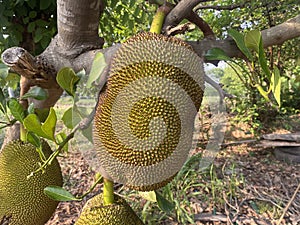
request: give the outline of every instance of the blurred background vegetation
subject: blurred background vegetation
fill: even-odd
[[[239,78],[243,73],[238,74],[225,64],[215,68],[208,66],[207,74],[213,78],[222,85],[225,91],[237,97],[227,100],[228,111],[237,118],[251,124],[254,130],[259,128],[279,116],[299,113],[300,101],[300,53],[298,48],[300,44],[299,36],[278,46],[271,47],[265,50],[269,66],[277,65],[280,71],[282,82],[281,94],[282,104],[280,108],[272,106],[261,97],[255,88],[246,88]],[[26,49],[34,55],[40,54],[47,46],[57,31],[56,24],[56,0],[47,1],[27,0],[7,0],[0,2],[0,53],[11,46],[20,46]],[[198,6],[198,13],[212,28],[218,39],[223,39],[228,37],[227,29],[233,28],[241,32],[257,29],[262,30],[279,24],[299,14],[299,0],[280,0],[275,2],[267,0],[258,1],[240,0],[217,0],[205,2]],[[143,30],[148,30],[156,7],[143,0],[105,0],[106,7],[99,23],[99,33],[106,41],[105,48],[117,42],[122,42],[128,37]],[[9,72],[6,66],[0,63],[0,72],[1,86],[16,90],[18,86],[18,75]],[[204,35],[196,28],[186,33],[177,36],[186,40],[201,40]],[[247,70],[245,62],[237,59],[238,64]],[[182,24],[188,22],[184,20]]]

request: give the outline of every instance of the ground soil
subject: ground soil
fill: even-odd
[[[238,194],[233,199],[228,199],[225,195],[220,197],[224,199],[224,204],[218,206],[213,208],[208,204],[197,199],[191,199],[194,208],[193,212],[195,215],[195,224],[269,224],[273,225],[277,224],[280,220],[280,224],[289,224],[293,225],[300,224],[300,192],[295,192],[300,183],[300,164],[292,164],[288,162],[280,161],[274,157],[273,149],[259,147],[256,142],[243,143],[244,140],[251,140],[256,138],[248,131],[247,127],[236,127],[229,126],[224,142],[225,143],[215,159],[213,163],[220,172],[220,179],[224,174],[230,173],[229,169],[226,173],[226,165],[230,166],[234,162],[236,174],[242,174],[245,181],[238,190]],[[61,164],[66,188],[76,195],[80,195],[89,189],[93,181],[95,173],[90,167],[80,151],[76,149],[71,149],[66,157],[59,159]],[[48,221],[47,225],[73,225],[80,214],[82,207],[89,198],[101,192],[101,185],[98,185],[95,190],[88,195],[82,202],[61,202],[52,218]],[[300,131],[299,115],[295,115],[290,122],[289,130],[286,129],[286,123],[276,124],[276,129],[272,131],[282,133]],[[157,224],[181,224],[172,219],[167,219],[157,222]],[[265,204],[265,208],[260,206]],[[283,219],[279,219],[283,214]]]

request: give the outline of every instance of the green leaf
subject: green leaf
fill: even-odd
[[[40,121],[40,122],[44,123],[47,118],[49,114],[50,110],[49,108],[36,108],[35,111],[35,113],[38,117]]]
[[[233,29],[229,29],[228,32],[228,33],[234,40],[236,44],[243,54],[251,61],[253,61],[253,57],[251,53],[247,47],[246,46],[244,40],[244,35],[237,31]]]
[[[88,109],[83,107],[79,107],[76,105],[75,104],[72,108],[72,120],[73,126],[77,125],[78,123],[88,115],[87,110]]]
[[[45,30],[42,28],[38,27],[35,31],[34,33],[34,37],[33,39],[35,43],[38,43],[43,37],[45,33]]]
[[[30,11],[29,14],[30,19],[31,18],[35,18],[37,16],[37,12],[35,11]]]
[[[223,49],[217,48],[213,48],[209,50],[208,51],[205,55],[205,58],[208,60],[218,60],[231,61],[231,58],[228,56],[226,54]]]
[[[263,71],[266,75],[268,79],[270,79],[270,75],[271,76],[269,68],[267,64],[267,59],[266,59],[264,50],[263,45],[262,38],[260,39],[259,48],[259,52],[258,54],[259,58],[259,62],[261,67]]]
[[[140,190],[139,194],[141,197],[149,201],[153,202],[157,202],[156,198],[156,194],[155,191],[141,192]]]
[[[46,135],[41,128],[41,124],[39,119],[36,114],[29,114],[24,120],[24,127],[28,130],[26,131],[32,132],[38,135],[39,136],[49,139]]]
[[[62,120],[64,124],[67,128],[72,129],[74,128],[73,123],[73,119],[72,121],[73,115],[72,117],[73,113],[72,114],[73,110],[73,107],[68,108],[66,111],[65,111],[63,115]]]
[[[134,6],[135,2],[135,0],[130,0],[129,7],[130,8],[132,8]]]
[[[63,188],[59,186],[50,185],[45,188],[44,189],[44,193],[49,197],[54,200],[59,201],[72,201],[74,200],[77,201],[81,199],[78,199],[73,195],[69,192]]]
[[[17,99],[13,98],[8,101],[8,106],[10,110],[12,115],[14,116],[14,118],[22,123],[23,123],[23,121],[25,117],[25,115],[23,107],[18,101]]]
[[[111,2],[110,6],[113,7],[114,7],[118,4],[119,0],[111,0]]]
[[[127,12],[126,14],[124,14],[122,19],[124,24],[126,24],[129,19],[129,16]]]
[[[261,34],[259,30],[252,30],[246,33],[244,38],[245,44],[247,48],[252,49],[257,53],[259,53],[259,47],[261,39]]]
[[[89,88],[90,88],[93,82],[100,78],[100,76],[102,73],[102,72],[106,66],[105,58],[103,53],[100,52],[96,54],[92,64],[91,71],[89,75],[88,82],[87,80],[86,87]]]
[[[299,75],[296,75],[295,83],[296,81],[296,83],[300,82],[300,74],[298,74]]]
[[[261,86],[262,85],[256,84],[255,86],[263,97],[268,101],[270,101],[269,97],[268,96],[268,92],[265,91]]]
[[[278,68],[276,67],[274,67],[274,70],[271,77],[271,85],[270,83],[272,90],[273,94],[277,103],[279,106],[280,108],[281,104],[281,81],[280,72]]]
[[[60,133],[56,135],[56,139],[58,144],[60,145],[66,138],[67,136],[64,132],[60,132]],[[63,147],[62,149],[64,152],[68,152],[68,141]]]
[[[6,83],[7,81],[7,86],[8,86],[14,89],[15,90],[17,88],[20,81],[20,76],[18,74],[14,73],[8,73],[8,74],[5,79]]]
[[[128,28],[132,30],[134,27],[134,21],[130,20],[128,22]]]
[[[42,19],[39,19],[35,21],[36,25],[43,28],[45,28],[50,24],[48,22]]]
[[[89,142],[90,141],[92,144],[93,142],[93,137],[92,139],[93,135],[93,127],[90,123],[89,127],[83,130],[82,131],[83,136],[87,138]]]
[[[78,78],[72,68],[64,67],[66,68],[62,68],[58,73],[56,79],[59,85],[70,95],[74,97],[75,97],[75,86],[78,82],[80,80],[79,76]]]
[[[44,50],[49,44],[51,40],[52,39],[48,36],[43,36],[43,37],[40,42],[41,45]]]
[[[45,1],[47,0],[41,0],[40,3],[40,10],[44,10],[48,8],[51,4],[51,1],[49,0]]]
[[[45,138],[49,140],[53,140],[53,137],[49,135],[42,130],[42,125],[37,115],[35,114],[29,114],[24,120],[23,125],[24,123],[24,127],[28,130],[26,131],[32,132],[41,137]]]
[[[139,14],[141,10],[140,7],[136,7],[134,13],[132,13],[136,16],[134,17],[138,17]]]
[[[48,98],[48,94],[43,88],[35,86],[35,87],[32,88],[26,93],[22,96],[22,99],[33,98],[39,100],[44,100]]]
[[[55,130],[56,126],[57,118],[55,110],[51,107],[50,110],[50,112],[46,120],[42,125],[41,128],[44,133],[48,136],[50,140],[55,141],[55,136],[54,138]]]
[[[156,194],[156,198],[159,208],[163,211],[167,213],[168,213],[174,210],[175,207],[174,204],[169,201],[162,196],[162,195],[157,192],[155,192]]]
[[[27,109],[28,114],[33,114],[35,110],[34,107],[34,103],[30,103],[30,104]]]
[[[27,3],[30,7],[32,10],[36,5],[36,0],[28,0],[26,1]]]
[[[27,132],[27,138],[26,140],[30,143],[37,147],[38,148],[42,147],[41,146],[41,142],[40,139],[35,133],[31,132]]]
[[[5,115],[7,111],[6,104],[6,99],[3,92],[2,88],[0,88],[0,109]]]

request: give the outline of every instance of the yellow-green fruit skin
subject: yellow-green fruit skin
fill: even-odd
[[[99,162],[103,176],[136,190],[143,191],[151,191],[162,187],[174,178],[187,159],[193,143],[194,122],[202,101],[204,90],[204,78],[203,59],[198,56],[190,46],[178,38],[144,32],[129,38],[117,51],[112,61],[106,90],[100,96],[94,120],[94,126],[93,139]]]
[[[109,205],[103,206],[103,194],[98,194],[87,202],[83,208],[82,212],[80,216],[74,225],[143,225],[143,223],[128,204],[124,199],[117,195],[114,196],[115,200],[115,203]]]
[[[28,179],[27,176],[38,168],[38,162],[41,162],[40,157],[36,149],[36,147],[29,143],[24,143],[19,140],[15,140],[8,143],[2,150],[0,154],[0,221],[4,218],[9,218],[9,225],[44,225],[49,219],[51,217],[57,206],[58,202],[51,199],[45,195],[43,191],[46,186],[53,185],[62,186],[62,176],[60,167],[58,162],[56,159],[46,168],[45,173],[38,172]],[[43,152],[46,158],[52,153],[49,145],[43,140]]]

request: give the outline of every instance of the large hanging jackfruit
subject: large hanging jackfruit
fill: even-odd
[[[114,57],[110,71],[106,92],[100,97],[94,123],[94,142],[102,169],[109,175],[112,180],[122,183],[134,189],[145,191],[161,188],[173,178],[185,162],[191,148],[195,117],[200,106],[204,90],[204,80],[203,61],[193,50],[189,45],[179,39],[151,33],[141,33],[127,40],[120,48]]]

